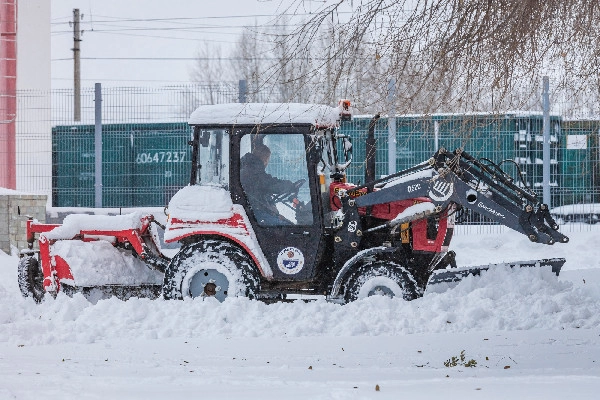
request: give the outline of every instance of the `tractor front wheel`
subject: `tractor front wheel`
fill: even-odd
[[[46,292],[45,292],[43,284],[44,276],[38,260],[35,256],[26,256],[21,258],[18,264],[18,280],[20,291],[24,297],[32,297],[36,303],[40,303],[43,299]]]
[[[211,239],[184,246],[172,259],[165,272],[163,287],[163,298],[168,299],[177,299],[203,297],[213,297],[222,302],[228,297],[243,297],[254,298],[259,289],[259,277],[257,269],[253,262],[243,250],[229,242]]]
[[[358,267],[349,275],[345,282],[344,299],[346,303],[372,296],[378,296],[397,297],[409,301],[421,296],[422,294],[418,289],[417,283],[411,274],[399,264],[388,261],[378,261],[366,264]]]

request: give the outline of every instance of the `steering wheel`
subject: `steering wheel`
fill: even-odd
[[[306,181],[306,179],[300,179],[293,183],[294,189],[290,191],[279,194],[274,194],[270,200],[274,203],[279,202],[286,198],[297,197],[300,187],[302,187]]]

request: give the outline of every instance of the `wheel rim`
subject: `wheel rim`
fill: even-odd
[[[222,303],[228,295],[229,287],[229,279],[222,273],[214,269],[204,269],[195,273],[190,280],[188,290],[189,296],[193,298],[200,297],[214,297]]]
[[[394,297],[395,295],[393,291],[389,288],[386,286],[376,286],[376,287],[369,291],[367,295],[368,297],[373,296],[379,296]]]
[[[403,298],[402,288],[393,280],[387,277],[378,276],[380,277],[375,277],[364,282],[359,291],[357,298],[360,299],[373,296],[383,296],[392,298],[395,297]]]

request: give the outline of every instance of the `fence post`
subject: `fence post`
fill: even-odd
[[[246,103],[247,101],[247,81],[245,80],[239,80],[239,84],[238,101],[240,103]]]
[[[388,102],[389,106],[388,115],[388,174],[390,175],[396,173],[396,141],[396,122],[395,97],[396,83],[395,78],[391,78],[388,84]]]
[[[437,121],[434,121],[434,150],[436,153],[439,149],[439,121],[435,120]]]
[[[94,134],[95,142],[95,183],[94,187],[95,197],[95,208],[102,208],[102,141],[102,109],[101,104],[102,102],[101,83],[95,83],[95,136]]]
[[[542,184],[543,188],[543,202],[551,207],[550,176],[550,113],[549,90],[549,80],[548,76],[543,76],[543,91],[542,95],[543,115],[543,178]]]

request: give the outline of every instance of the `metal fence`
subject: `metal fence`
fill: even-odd
[[[400,171],[427,160],[440,147],[450,150],[462,148],[477,159],[487,159],[501,164],[502,168],[513,177],[518,184],[531,189],[542,199],[543,162],[542,135],[543,116],[538,111],[500,114],[446,114],[395,116],[395,152],[389,152],[388,118],[381,119],[376,123],[375,135],[377,147],[376,175],[382,176],[395,171]],[[550,164],[551,207],[556,208],[567,205],[575,205],[568,208],[563,208],[563,222],[573,222],[596,223],[600,214],[600,206],[588,206],[600,202],[600,121],[592,120],[565,121],[560,115],[551,115]],[[354,182],[364,181],[364,161],[365,143],[370,117],[355,117],[353,121],[342,124],[342,130],[354,139],[355,161],[349,170],[349,179]],[[492,222],[467,210],[463,222],[473,224],[488,224]],[[590,226],[583,225],[580,229],[586,229]]]
[[[59,182],[64,177],[55,175],[64,170],[64,166],[58,167],[54,163],[67,157],[70,167],[81,172],[82,176],[67,175],[66,179],[79,179],[84,187],[86,180],[92,179],[89,163],[93,159],[89,153],[89,127],[95,124],[95,88],[81,88],[81,117],[79,121],[74,121],[73,91],[65,89],[47,91],[25,90],[17,92],[17,112],[19,117],[17,121],[17,189],[28,192],[52,194],[58,178]],[[237,102],[239,97],[238,82],[227,82],[213,85],[194,85],[155,87],[114,87],[102,88],[102,121],[109,147],[114,145],[112,138],[116,141],[127,140],[136,129],[134,124],[165,123],[173,123],[184,124],[192,111],[200,104],[225,103]],[[129,156],[106,149],[102,152],[107,163],[114,165],[105,166],[107,173],[117,173],[119,163],[124,168]],[[71,135],[56,148],[56,135],[67,135],[64,129],[71,130]],[[80,150],[80,167],[73,157],[61,153],[65,151],[73,153]],[[130,190],[126,186],[105,189],[111,191]],[[109,201],[106,205],[113,204]]]
[[[194,85],[148,88],[132,87],[102,88],[103,171],[103,207],[131,207],[164,206],[173,193],[187,182],[189,151],[187,144],[190,132],[186,122],[191,111],[201,104],[238,102],[242,95],[238,81],[216,85]],[[396,135],[390,151],[388,118],[380,118],[375,131],[378,149],[376,171],[380,176],[407,168],[428,159],[438,147],[452,150],[460,146],[477,158],[485,158],[498,162],[505,160],[503,167],[519,181],[542,195],[542,113],[535,110],[500,114],[445,114],[396,116],[394,122]],[[19,190],[50,195],[53,207],[94,207],[94,125],[95,117],[94,88],[82,89],[81,121],[73,121],[73,94],[71,90],[54,90],[49,92],[23,91],[18,92],[17,153],[17,186]],[[600,203],[600,121],[595,119],[570,121],[555,113],[551,117],[551,206]],[[358,117],[352,121],[343,123],[341,129],[353,138],[355,161],[349,170],[349,179],[356,183],[364,181],[364,155],[369,116]],[[487,223],[477,217],[467,215],[467,223]]]

